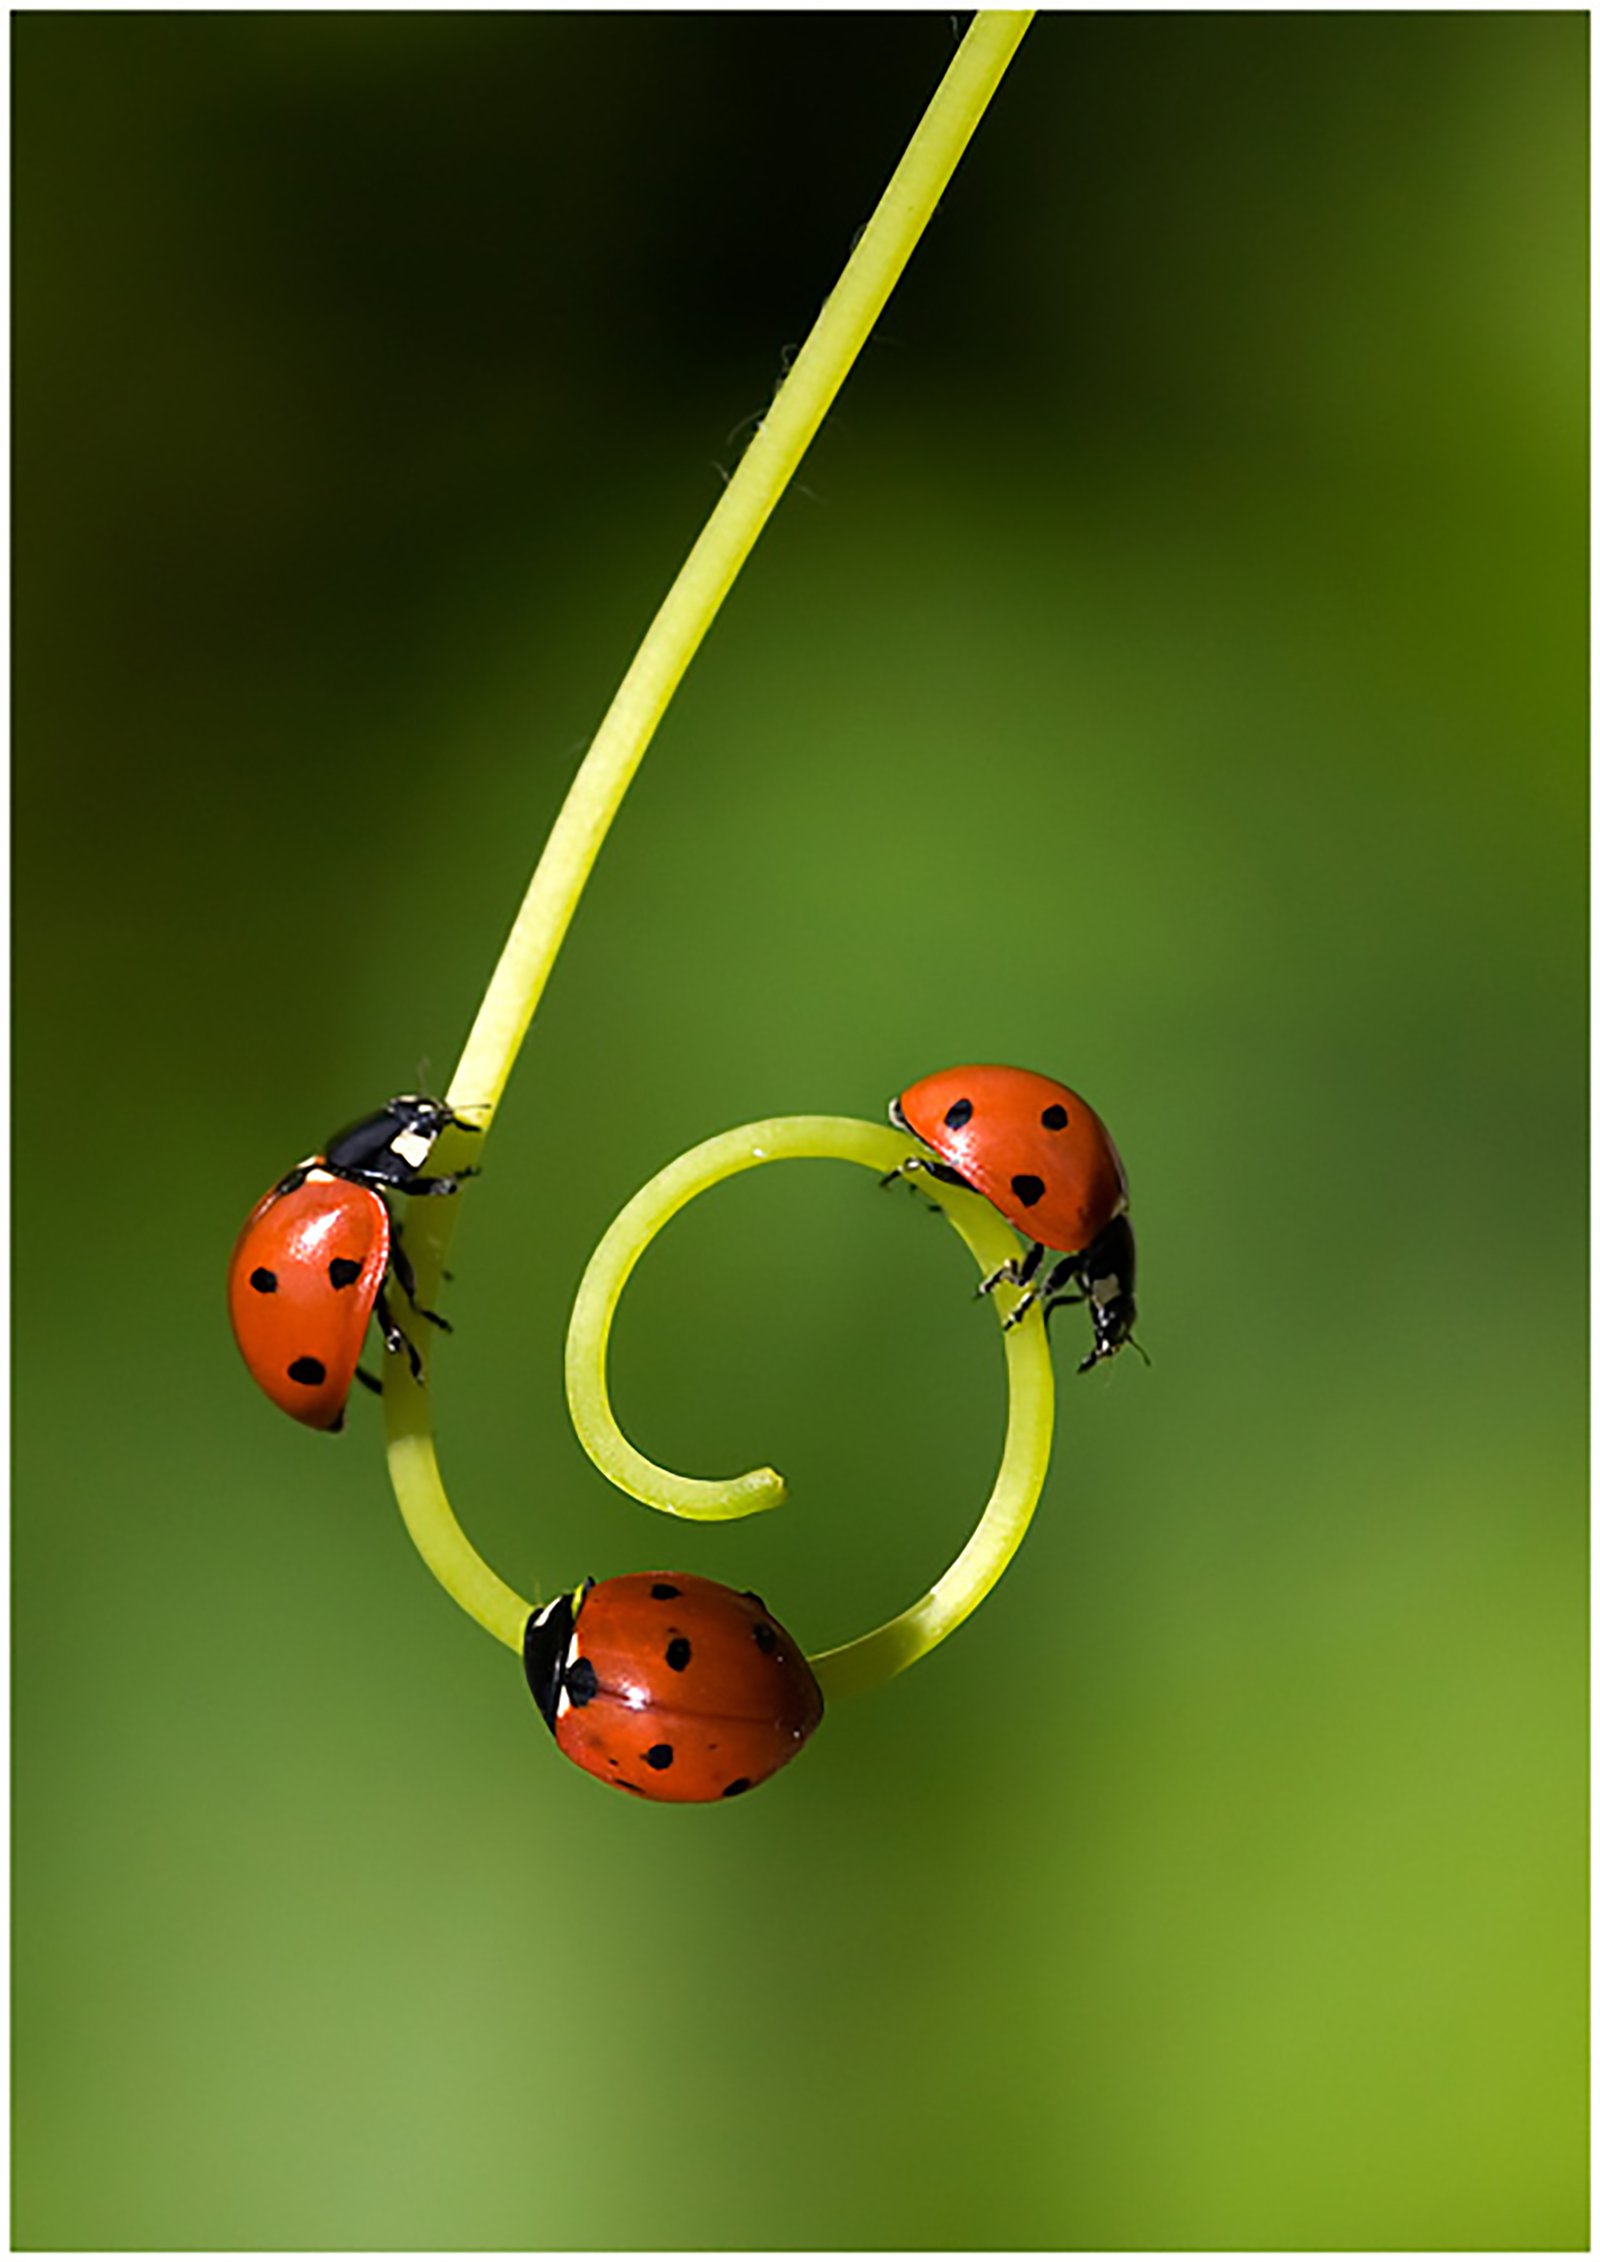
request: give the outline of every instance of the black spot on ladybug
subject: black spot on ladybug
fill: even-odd
[[[687,1667],[691,1658],[691,1644],[687,1638],[680,1635],[674,1637],[669,1643],[665,1652],[665,1660],[670,1669],[676,1672],[683,1672]]]
[[[580,1707],[590,1702],[598,1693],[599,1683],[595,1668],[588,1658],[578,1657],[568,1669],[563,1683],[573,1706]]]
[[[751,1590],[742,1590],[744,1598],[754,1601],[763,1612],[767,1607],[763,1598]]]
[[[359,1280],[363,1268],[359,1261],[347,1258],[334,1258],[328,1265],[328,1276],[331,1284],[336,1290],[346,1288]]]
[[[681,1591],[678,1587],[664,1582],[659,1582],[652,1585],[651,1594],[653,1599],[672,1599],[677,1597]]]
[[[1043,1111],[1040,1122],[1048,1130],[1059,1130],[1067,1127],[1069,1119],[1066,1108],[1058,1103],[1054,1103]]]
[[[1025,1207],[1032,1207],[1042,1198],[1046,1190],[1044,1181],[1035,1175],[1019,1174],[1011,1179],[1011,1188],[1020,1204]]]
[[[323,1362],[310,1355],[304,1355],[292,1362],[287,1371],[290,1380],[308,1387],[318,1387],[326,1381],[326,1369]]]
[[[947,1129],[956,1130],[963,1128],[972,1117],[974,1109],[971,1099],[961,1098],[947,1110],[943,1119]]]
[[[264,1295],[276,1293],[279,1284],[277,1275],[266,1267],[257,1267],[250,1276],[250,1285],[255,1291]]]
[[[660,1771],[666,1770],[672,1766],[674,1758],[673,1748],[670,1744],[658,1743],[649,1748],[643,1755],[646,1763],[653,1769]]]
[[[763,1621],[757,1623],[753,1629],[753,1638],[764,1654],[770,1654],[777,1648],[777,1635],[770,1625]]]
[[[736,1796],[748,1791],[752,1787],[750,1779],[742,1777],[734,1780],[726,1786],[720,1795],[725,1798]]]

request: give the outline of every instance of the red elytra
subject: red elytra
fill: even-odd
[[[997,1065],[968,1065],[936,1072],[905,1089],[889,1112],[995,1206],[1011,1224],[1052,1251],[1072,1253],[1088,1249],[1105,1227],[1128,1206],[1128,1184],[1118,1152],[1102,1120],[1082,1097],[1066,1085],[1036,1072]]]
[[[273,1188],[253,1209],[236,1242],[229,1266],[228,1299],[233,1332],[250,1372],[268,1397],[294,1419],[321,1431],[340,1428],[368,1326],[390,1262],[392,1232],[388,1209],[378,1193],[313,1169],[298,1186]]]
[[[234,1334],[251,1373],[275,1405],[311,1428],[340,1430],[349,1389],[356,1377],[380,1387],[357,1366],[369,1319],[375,1317],[389,1351],[404,1354],[419,1381],[423,1370],[419,1352],[394,1319],[384,1292],[391,1265],[414,1311],[446,1330],[449,1322],[416,1302],[414,1274],[387,1208],[385,1195],[438,1196],[453,1194],[473,1169],[430,1175],[424,1169],[440,1132],[453,1125],[475,1134],[481,1127],[458,1116],[448,1103],[420,1094],[402,1094],[332,1136],[324,1153],[311,1156],[278,1181],[250,1212],[230,1259],[227,1295]]]
[[[798,1752],[823,1716],[823,1695],[799,1646],[758,1598],[690,1573],[625,1574],[562,1596],[529,1618],[524,1640],[524,1667],[535,1701],[565,1755],[597,1778],[642,1797],[665,1802],[708,1802],[741,1795],[773,1774]]]

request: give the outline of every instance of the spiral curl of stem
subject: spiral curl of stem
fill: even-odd
[[[621,1212],[594,1252],[575,1301],[565,1358],[569,1408],[580,1440],[600,1471],[630,1496],[664,1512],[699,1521],[735,1518],[777,1506],[786,1497],[782,1477],[768,1468],[719,1481],[671,1474],[649,1460],[625,1439],[612,1413],[606,1371],[610,1327],[623,1287],[654,1236],[698,1195],[740,1172],[776,1161],[818,1157],[851,1161],[883,1176],[905,1166],[906,1135],[848,1117],[801,1116],[755,1122],[708,1140],[666,1166]],[[878,1629],[810,1659],[827,1699],[874,1685],[918,1659],[960,1625],[997,1582],[1023,1538],[1048,1470],[1055,1384],[1043,1326],[1036,1312],[1003,1338],[1011,1396],[1010,1422],[1000,1469],[977,1529],[949,1571],[911,1606]],[[975,1194],[925,1177],[917,1181],[963,1239],[985,1278],[1017,1254],[1017,1240],[991,1205]]]
[[[1032,18],[1032,11],[983,11],[974,19],[816,323],[643,640],[571,786],[486,992],[446,1096],[453,1109],[486,1135],[596,857],[671,697],[895,286]],[[386,1360],[384,1399],[389,1472],[410,1535],[440,1583],[495,1637],[517,1650],[530,1607],[478,1557],[453,1514],[437,1464],[428,1394],[399,1357]],[[412,1206],[405,1225],[420,1305],[434,1304],[460,1205],[438,1201]],[[437,1142],[435,1167],[444,1172],[480,1158],[485,1141],[449,1128]],[[896,1622],[872,1638],[887,1657]]]

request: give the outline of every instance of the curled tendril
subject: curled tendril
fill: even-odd
[[[624,1438],[611,1409],[605,1374],[610,1327],[623,1287],[654,1236],[697,1195],[741,1172],[778,1159],[830,1158],[854,1162],[882,1175],[906,1162],[906,1136],[850,1117],[802,1116],[758,1121],[708,1140],[667,1166],[628,1203],[596,1248],[578,1291],[568,1335],[566,1369],[569,1408],[580,1439],[596,1466],[619,1488],[653,1508],[695,1520],[728,1520],[777,1506],[785,1496],[784,1480],[770,1468],[716,1481],[673,1474],[651,1462]],[[828,1699],[879,1683],[923,1655],[964,1620],[998,1581],[1027,1529],[1047,1471],[1053,1423],[1053,1375],[1042,1322],[1035,1317],[1003,1337],[1011,1395],[1010,1416],[1002,1462],[989,1500],[969,1543],[940,1580],[907,1609],[876,1630],[810,1660]],[[984,1275],[1016,1254],[1016,1241],[993,1207],[975,1195],[925,1178],[920,1182],[970,1249]]]
[[[477,1142],[453,1126],[443,1133],[430,1160],[442,1172],[481,1158],[493,1117],[596,856],[673,693],[882,310],[1031,21],[1032,11],[984,10],[973,20],[817,321],[644,638],[572,784],[489,985],[445,1098],[478,1128]],[[1011,1431],[995,1495],[968,1549],[929,1596],[880,1631],[818,1662],[830,1694],[884,1677],[926,1649],[973,1607],[1014,1551],[1042,1482],[1051,1430],[1051,1376],[1041,1325],[1031,1320],[1005,1339],[1014,1392]],[[496,1638],[519,1651],[530,1607],[478,1557],[453,1515],[438,1469],[428,1396],[401,1357],[386,1360],[384,1401],[390,1475],[409,1533],[440,1583]],[[413,1204],[405,1228],[421,1306],[434,1304],[458,1211],[454,1201]],[[836,1154],[882,1171],[905,1159],[902,1144],[880,1128],[828,1117],[795,1120],[839,1135],[843,1145],[750,1152],[730,1170],[775,1157],[780,1151]],[[1015,1250],[1001,1221],[980,1202],[928,1185],[987,1270]],[[701,1508],[701,1514],[747,1513],[781,1498],[781,1480],[761,1471],[739,1506]],[[706,1496],[727,1502],[729,1488],[711,1486]],[[605,1407],[601,1338],[600,1404]],[[782,1123],[752,1129],[783,1133]]]

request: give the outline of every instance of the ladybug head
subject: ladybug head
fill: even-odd
[[[523,1650],[524,1671],[537,1707],[553,1731],[577,1616],[594,1581],[587,1578],[576,1591],[562,1594],[529,1617],[524,1633]]]
[[[400,1095],[389,1100],[384,1111],[401,1128],[431,1139],[457,1120],[451,1108],[443,1101],[424,1095]]]
[[[533,1698],[547,1724],[553,1729],[564,1670],[571,1641],[574,1617],[572,1596],[566,1593],[530,1616],[525,1629],[523,1647],[524,1670]]]

